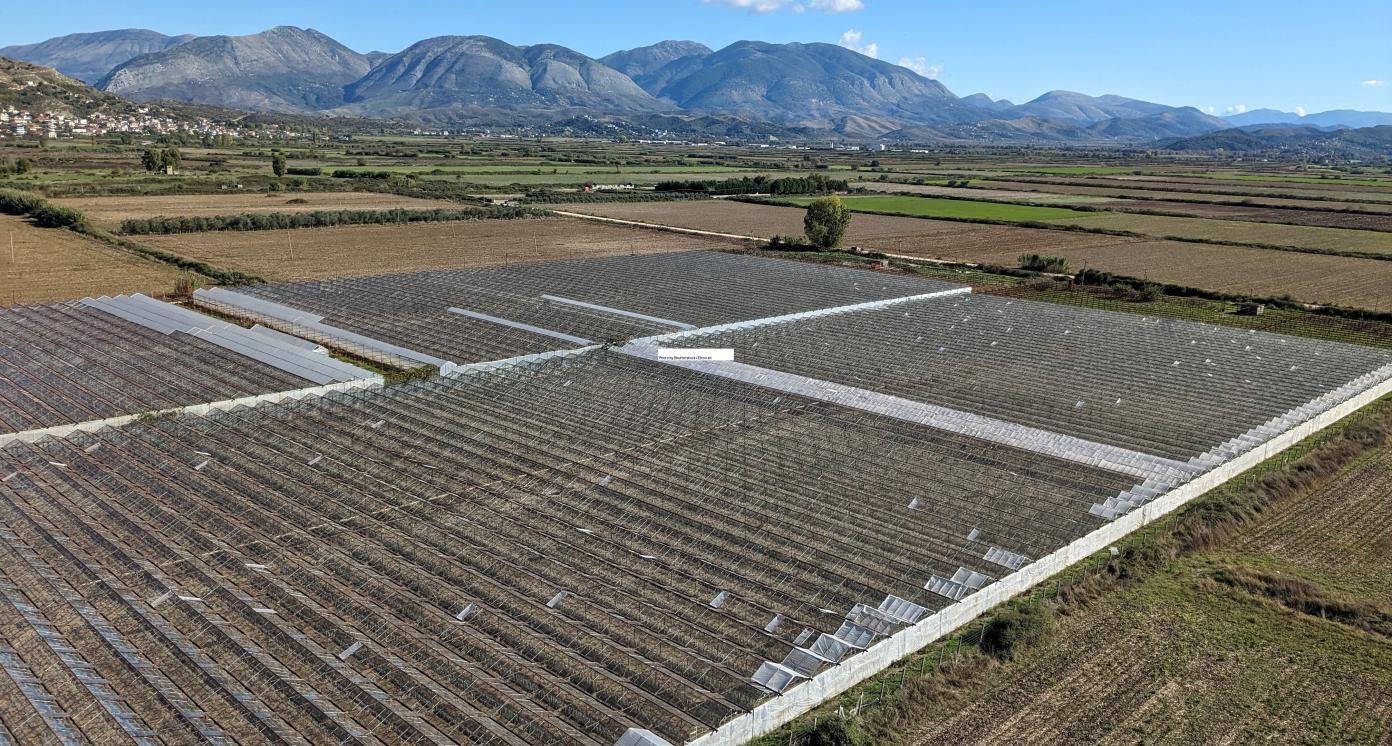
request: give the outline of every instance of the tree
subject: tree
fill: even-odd
[[[272,156],[272,169],[275,176],[280,177],[284,176],[287,168],[285,155],[281,153],[274,153]]]
[[[172,169],[177,169],[181,163],[181,154],[177,148],[168,148],[166,149],[158,149],[146,150],[142,153],[141,160],[142,165],[147,171],[162,172]]]
[[[817,248],[830,249],[839,244],[850,222],[851,214],[839,197],[831,196],[817,199],[808,206],[804,222],[805,235],[808,242]]]

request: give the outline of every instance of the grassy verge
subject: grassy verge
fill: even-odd
[[[266,281],[261,277],[238,271],[225,269],[148,246],[85,223],[79,232],[97,240],[145,258],[171,265],[197,274],[220,284],[231,285],[260,284]]]

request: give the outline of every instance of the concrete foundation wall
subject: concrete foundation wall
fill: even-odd
[[[148,416],[203,416],[232,409],[320,396],[332,393],[379,387],[384,383],[381,375],[369,378],[277,392],[140,413],[5,434],[0,434],[0,447],[13,441],[34,442],[47,437],[62,438],[76,432],[93,432],[110,427],[118,427]]]

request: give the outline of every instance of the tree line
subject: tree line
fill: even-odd
[[[171,234],[213,231],[249,231],[373,224],[389,224],[496,219],[522,219],[546,216],[547,212],[538,208],[498,206],[457,208],[368,210],[326,210],[285,213],[245,213],[232,215],[159,217],[124,220],[121,225],[121,233],[129,235]]]
[[[717,180],[676,180],[660,182],[654,186],[657,192],[679,192],[718,195],[755,194],[789,195],[808,194],[820,194],[839,191],[846,191],[850,188],[845,180],[831,179],[821,174],[812,174],[806,177],[783,177],[772,179],[764,175]]]

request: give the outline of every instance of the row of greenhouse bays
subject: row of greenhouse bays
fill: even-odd
[[[458,362],[473,362],[572,346],[562,341],[448,313],[454,306],[599,342],[671,332],[680,327],[546,300],[546,294],[699,327],[921,294],[959,287],[942,282],[828,266],[713,252],[685,252],[534,265],[431,272],[240,288],[248,294],[324,316],[326,322]]]
[[[197,727],[196,711],[230,735],[283,727],[314,741],[359,729],[402,739],[486,740],[507,733],[524,742],[611,742],[629,726],[649,727],[677,743],[750,708],[765,696],[748,678],[763,660],[781,660],[804,627],[833,633],[855,603],[878,604],[889,592],[937,610],[948,602],[921,589],[927,579],[965,567],[997,577],[1009,571],[981,559],[993,545],[1035,558],[1101,524],[1086,507],[1130,485],[1118,476],[633,359],[604,353],[579,361],[554,361],[533,372],[423,382],[379,393],[195,419],[163,419],[103,433],[7,447],[4,520],[39,559],[3,563],[6,573],[97,668],[149,728]],[[90,605],[193,702],[184,712],[150,693],[159,689],[92,635],[77,603]],[[32,669],[53,672],[52,660],[30,646],[21,652]],[[764,629],[777,613],[787,621],[771,633]],[[724,591],[730,599],[717,609],[709,602]]]
[[[1249,429],[1392,362],[1390,351],[1237,329],[981,295],[968,295],[900,304],[892,307],[689,339],[693,347],[732,347],[743,362],[864,388],[1180,460],[1196,456]]]
[[[6,433],[88,421],[303,387],[310,382],[184,334],[165,335],[72,302],[12,307],[0,311],[0,430]]]

